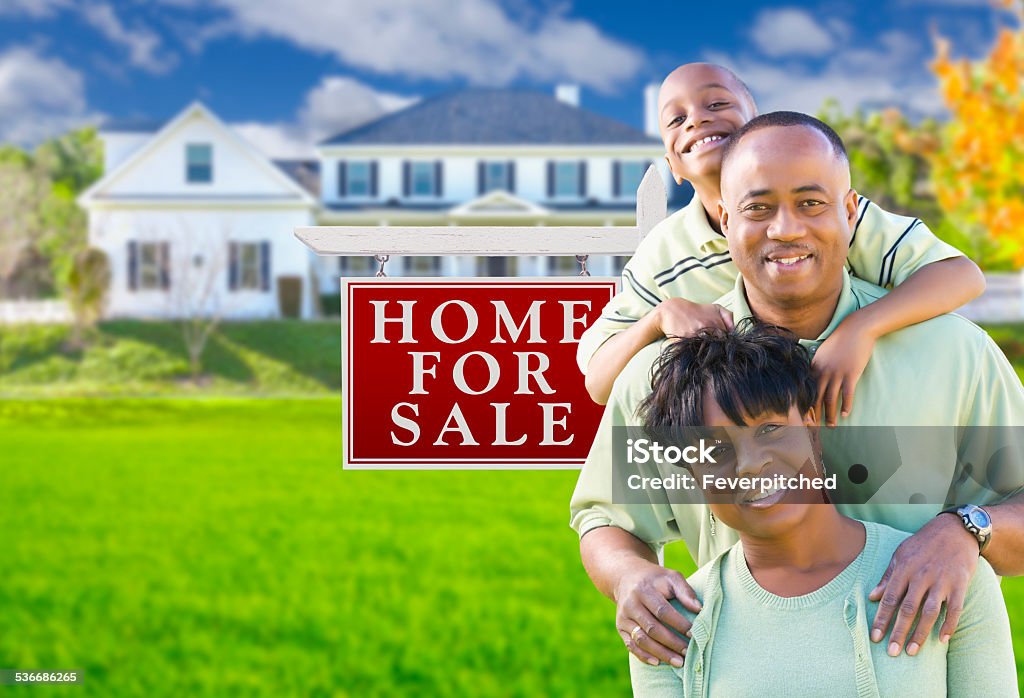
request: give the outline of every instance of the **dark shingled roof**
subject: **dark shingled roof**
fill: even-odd
[[[272,161],[274,165],[295,181],[317,199],[320,195],[320,162],[315,160],[295,160],[283,159]]]
[[[533,91],[505,89],[471,89],[428,98],[406,108],[323,141],[320,145],[374,145],[378,144],[441,145],[491,144],[496,145],[524,145],[657,144],[661,142],[637,129],[601,115],[568,105],[547,94]]]

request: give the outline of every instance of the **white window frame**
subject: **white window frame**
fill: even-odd
[[[185,147],[185,179],[187,184],[194,185],[199,185],[212,184],[214,175],[213,168],[214,155],[213,152],[213,144],[209,143],[187,143]],[[203,163],[193,164],[191,156],[196,150],[201,148],[205,148],[208,154],[208,160],[205,164],[209,176],[205,179],[192,179],[192,166],[201,167]]]

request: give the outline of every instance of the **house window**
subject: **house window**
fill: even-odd
[[[338,163],[338,192],[340,197],[377,197],[377,163],[373,161],[343,161]]]
[[[360,277],[373,276],[378,269],[378,265],[373,256],[342,256],[338,258],[338,268],[339,276],[350,277]]]
[[[169,288],[170,281],[169,268],[169,242],[147,242],[129,241],[128,246],[128,284],[130,290],[165,290]]]
[[[628,162],[615,162],[614,166],[616,170],[613,174],[614,196],[618,198],[633,198],[647,169],[649,163],[642,161],[630,161]]]
[[[427,162],[416,162],[411,164],[411,192],[413,196],[435,196],[435,164]]]
[[[578,198],[586,195],[586,172],[585,163],[572,161],[563,161],[559,162],[548,162],[548,198]]]
[[[270,244],[266,241],[260,242],[229,242],[229,287],[230,291],[248,290],[267,291],[270,287]]]
[[[188,183],[207,183],[212,182],[212,144],[186,144],[186,179]]]
[[[483,194],[495,190],[514,191],[514,164],[510,161],[481,161],[478,165],[478,193]]]
[[[404,258],[404,266],[406,275],[411,276],[439,276],[441,271],[441,257],[437,256],[410,256]]]

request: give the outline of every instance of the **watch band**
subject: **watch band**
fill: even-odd
[[[963,506],[956,506],[945,509],[939,513],[948,513],[957,515],[961,520],[967,532],[974,536],[978,543],[979,547],[979,554],[982,553],[989,543],[992,535],[992,521],[991,517],[986,510],[979,506],[968,504]],[[981,527],[972,520],[972,513],[979,510],[984,516],[988,523]]]

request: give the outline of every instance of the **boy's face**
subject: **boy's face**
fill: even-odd
[[[730,73],[716,66],[704,64],[688,64],[673,71],[662,84],[659,96],[659,129],[666,151],[666,159],[677,182],[720,176],[721,148],[726,138],[756,115],[753,103]]]

